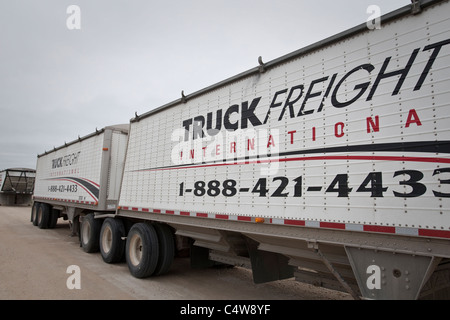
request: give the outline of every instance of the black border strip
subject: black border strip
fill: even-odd
[[[223,163],[230,161],[243,161],[254,160],[273,156],[282,157],[297,155],[316,154],[338,153],[357,152],[408,152],[430,153],[439,154],[450,154],[450,141],[445,140],[443,141],[430,141],[408,142],[358,145],[323,148],[319,148],[304,150],[300,150],[278,153],[280,154],[248,156],[237,158],[224,159],[206,162],[187,164],[168,166],[131,170],[130,172],[134,172],[155,170],[179,168],[188,166],[209,165]]]

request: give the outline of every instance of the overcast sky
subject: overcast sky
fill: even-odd
[[[88,134],[108,125],[129,122],[136,112],[141,114],[179,98],[182,90],[188,94],[255,67],[259,56],[267,62],[365,22],[369,16],[367,9],[369,5],[378,5],[384,14],[409,4],[410,0],[344,0],[340,1],[322,0],[309,1],[299,0],[121,0],[2,0],[0,7],[0,170],[15,167],[35,168],[37,155]],[[67,13],[67,8],[73,4],[80,8],[80,29],[69,29],[66,21],[73,22],[73,12]]]

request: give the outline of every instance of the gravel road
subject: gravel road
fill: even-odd
[[[199,270],[190,268],[188,258],[176,258],[171,270],[165,275],[153,278],[137,279],[130,275],[126,263],[110,264],[104,263],[100,253],[88,254],[81,250],[77,237],[71,237],[68,223],[60,218],[55,229],[40,229],[32,225],[30,218],[31,207],[10,207],[0,206],[0,300],[27,300],[31,299],[46,300],[50,299],[65,300],[77,299],[124,300],[293,300],[350,300],[350,295],[296,282],[292,279],[256,285],[252,282],[251,271],[241,268],[212,268]],[[68,272],[68,266],[79,266],[79,273]],[[71,284],[80,283],[80,288],[69,289],[67,283]],[[75,275],[79,275],[78,282],[73,280]]]

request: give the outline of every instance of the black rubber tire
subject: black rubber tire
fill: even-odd
[[[100,236],[100,251],[104,262],[109,263],[115,263],[120,261],[124,258],[125,246],[126,242],[121,238],[125,237],[125,229],[122,220],[118,219],[110,218],[106,218],[103,222],[101,229]]]
[[[85,252],[90,253],[94,253],[99,251],[99,240],[102,221],[98,219],[95,219],[94,214],[91,213],[83,217],[80,229],[80,240],[81,246]]]
[[[31,216],[31,221],[34,226],[37,226],[38,222],[37,218],[38,216],[38,212],[40,204],[39,202],[34,202],[33,207],[32,205]]]
[[[151,276],[154,272],[157,266],[159,255],[159,246],[157,233],[155,229],[152,225],[145,223],[136,223],[131,228],[127,236],[126,249],[126,259],[129,270],[132,275],[137,278],[145,278]]]
[[[175,244],[174,235],[170,227],[164,224],[157,223],[153,225],[157,233],[159,242],[159,257],[157,266],[153,275],[155,276],[164,274],[164,273],[168,272],[173,262],[175,254]]]
[[[48,225],[49,230],[55,228],[58,219],[60,215],[60,211],[52,208]]]
[[[43,229],[47,229],[49,224],[51,208],[51,206],[47,204],[43,203],[41,203],[37,212],[37,224],[38,228]]]

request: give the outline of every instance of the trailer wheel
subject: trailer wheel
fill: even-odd
[[[34,226],[37,226],[38,224],[38,219],[37,221],[38,213],[38,212],[40,204],[39,202],[34,202],[33,207],[32,205],[31,216],[31,221]]]
[[[125,236],[125,230],[123,222],[119,219],[107,218],[103,222],[100,234],[100,250],[103,260],[107,263],[113,263],[121,261],[123,257],[125,249],[125,241],[121,239]]]
[[[60,211],[55,209],[52,209],[51,212],[48,224],[48,228],[51,229],[55,228],[58,219],[60,215]]]
[[[157,233],[159,242],[159,258],[157,266],[154,275],[160,275],[166,273],[170,268],[173,262],[175,253],[175,245],[174,236],[169,226],[162,224],[157,223],[153,225]]]
[[[154,272],[157,266],[159,254],[159,246],[157,232],[153,226],[145,223],[135,223],[128,233],[126,245],[126,260],[131,274],[137,278],[145,278],[151,276]]]
[[[48,227],[50,216],[51,207],[47,204],[43,203],[41,203],[37,212],[37,225],[40,229],[44,229],[48,228]]]
[[[80,238],[81,246],[85,252],[90,253],[99,252],[99,241],[101,225],[101,221],[95,218],[92,213],[85,216],[82,221],[81,225]]]

